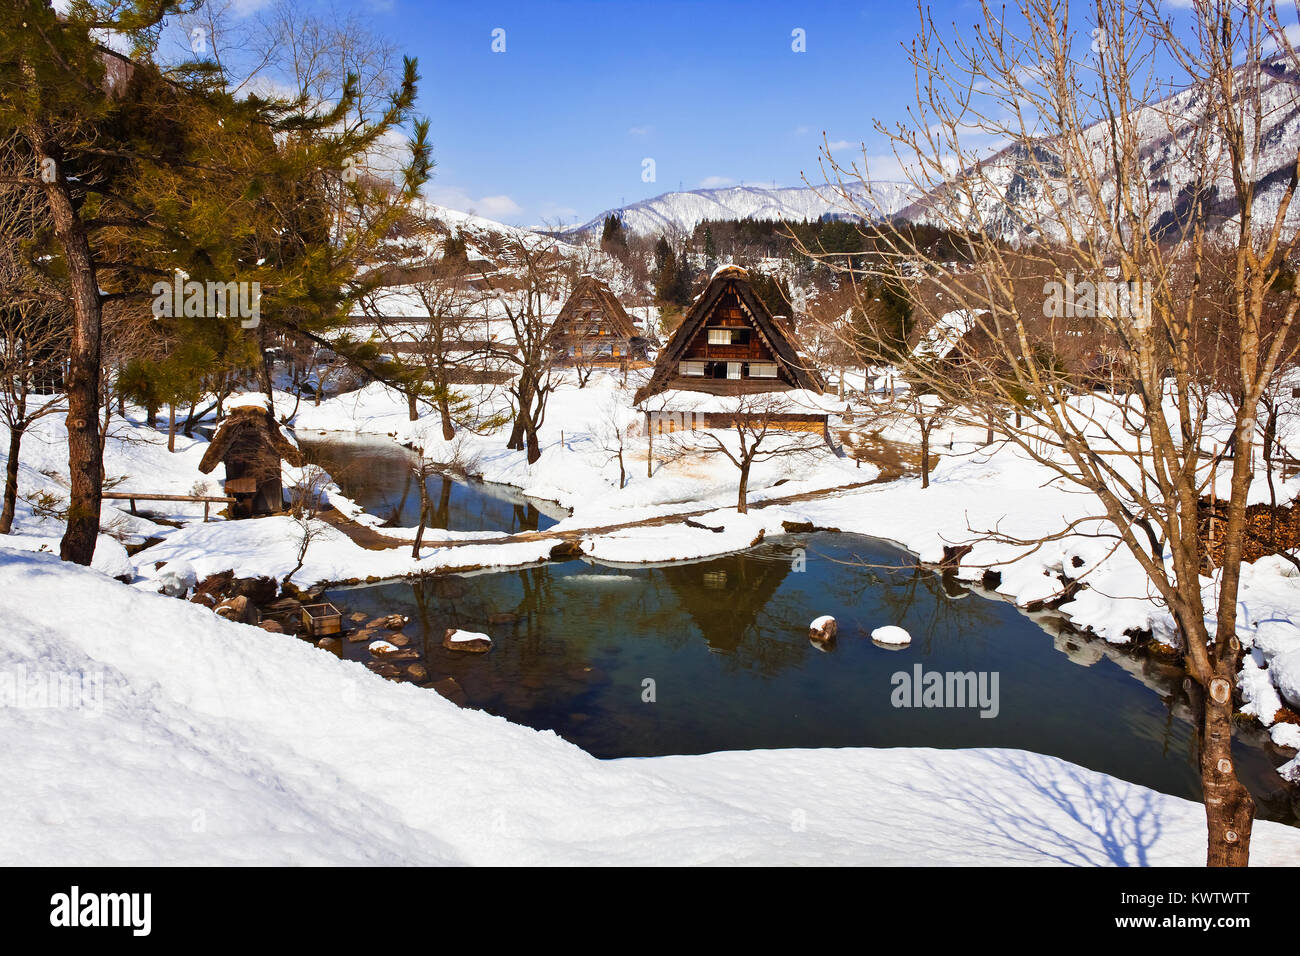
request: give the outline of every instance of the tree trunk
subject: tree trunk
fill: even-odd
[[[274,404],[272,374],[272,364],[266,353],[269,340],[266,324],[261,324],[258,329],[259,357],[259,380],[261,389],[267,397],[267,409],[274,417]]]
[[[168,451],[174,454],[175,448],[176,426],[177,422],[176,415],[176,407],[174,403],[169,403],[168,438]]]
[[[650,413],[646,411],[645,416],[647,440],[646,473],[647,478],[653,477],[653,426]]]
[[[451,415],[449,402],[446,396],[446,388],[440,389],[440,396],[438,400],[438,407],[441,420],[442,436],[445,441],[451,441],[455,436],[455,430]]]
[[[18,488],[19,456],[25,425],[10,428],[7,465],[3,499],[3,507],[0,511],[0,534],[10,534],[15,513]]]
[[[747,488],[751,463],[751,460],[745,459],[740,467],[740,477],[738,491],[738,498],[737,511],[742,514],[747,514]]]
[[[530,420],[526,432],[527,461],[529,465],[535,464],[539,460],[541,453],[537,433]]]
[[[531,407],[533,392],[531,385],[526,379],[526,373],[521,378],[518,394],[518,408],[507,446],[510,450],[520,450],[524,448],[524,441],[526,433],[531,429]]]
[[[413,544],[412,555],[413,560],[419,560],[421,548],[426,526],[426,522],[429,511],[429,501],[427,487],[427,479],[422,472],[417,476],[419,480],[420,508],[420,518],[416,536]]]
[[[95,266],[84,224],[76,212],[63,168],[63,156],[50,137],[37,128],[29,128],[27,135],[37,155],[53,159],[56,175],[43,186],[54,230],[63,252],[73,306],[73,325],[66,387],[68,406],[67,424],[70,482],[69,506],[66,529],[60,545],[61,559],[86,566],[92,562],[99,530],[103,472],[99,431],[100,363],[102,307]]]
[[[922,421],[921,428],[921,458],[922,488],[925,489],[929,487],[930,456],[930,427]]]
[[[419,416],[418,411],[418,402],[416,392],[409,392],[407,396],[408,400],[408,419],[411,423],[417,421]]]
[[[1211,682],[1208,694],[1192,679],[1188,683],[1199,725],[1198,741],[1200,752],[1200,765],[1208,831],[1207,866],[1216,867],[1248,866],[1250,844],[1255,808],[1253,798],[1237,777],[1231,751],[1232,681],[1217,675]]]

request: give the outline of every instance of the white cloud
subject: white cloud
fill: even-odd
[[[523,210],[509,195],[484,196],[478,202],[481,213],[491,218],[500,219],[506,216],[516,215]]]
[[[628,135],[641,137],[646,136],[652,131],[653,127],[647,125],[643,126],[635,126],[628,129]]]
[[[719,188],[734,184],[735,180],[733,178],[722,176],[710,176],[700,181],[699,188]]]
[[[522,213],[523,208],[506,194],[490,195],[475,198],[463,190],[457,187],[426,184],[422,192],[430,202],[458,211],[480,215],[501,221],[505,217],[514,217]]]

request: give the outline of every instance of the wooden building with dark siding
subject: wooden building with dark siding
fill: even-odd
[[[774,318],[752,290],[746,270],[736,266],[726,266],[715,272],[704,292],[697,298],[657,359],[651,379],[634,397],[638,404],[659,393],[675,389],[721,395],[733,395],[801,389],[821,395],[827,387],[821,376],[802,356],[793,332]]]
[[[594,276],[587,275],[580,279],[552,325],[551,342],[557,364],[594,363],[619,364],[629,360],[644,359],[647,342],[610,288]]]

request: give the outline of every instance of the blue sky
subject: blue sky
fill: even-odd
[[[530,2],[446,2],[350,0],[349,5],[421,62],[421,111],[431,118],[437,168],[428,192],[436,201],[510,222],[525,223],[584,220],[607,208],[677,189],[736,183],[799,185],[801,172],[814,176],[823,129],[832,142],[853,143],[866,139],[869,153],[883,147],[872,132],[872,117],[899,118],[912,93],[912,75],[900,45],[916,32],[917,10],[905,3],[848,3],[537,0]],[[493,30],[504,29],[505,53],[492,52]],[[643,159],[655,160],[655,182],[642,181]],[[793,52],[793,30],[803,29],[807,52]],[[950,15],[959,17],[964,4],[955,4]]]

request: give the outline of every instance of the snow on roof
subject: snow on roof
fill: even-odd
[[[744,268],[732,263],[727,263],[717,267],[710,277],[710,281],[725,273],[731,273],[743,278],[748,278],[748,272]]]

